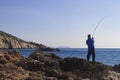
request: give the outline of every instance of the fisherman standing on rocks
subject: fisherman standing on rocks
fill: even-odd
[[[94,39],[93,37],[92,39],[90,34],[88,34],[88,40],[87,38],[86,43],[88,47],[87,60],[89,61],[91,54],[92,56],[92,61],[95,62],[95,54],[94,43]]]

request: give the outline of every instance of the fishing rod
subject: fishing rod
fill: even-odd
[[[97,23],[92,35],[92,37],[93,37],[100,23],[104,20],[106,16],[102,18],[101,18],[98,23]]]

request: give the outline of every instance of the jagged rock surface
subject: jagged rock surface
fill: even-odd
[[[16,51],[6,52],[0,52],[1,57],[0,58],[0,80],[79,80],[86,79],[86,78],[90,80],[94,78],[96,80],[120,80],[119,65],[117,65],[113,67],[109,66],[96,62],[95,63],[89,62],[83,59],[73,57],[71,58],[67,58],[63,59],[59,57],[52,53],[48,54],[43,53],[40,51],[36,51],[27,58],[20,55],[19,51],[14,50]],[[118,71],[118,72],[115,71],[119,70]]]

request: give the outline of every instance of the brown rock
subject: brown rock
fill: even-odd
[[[30,59],[28,58],[23,58],[25,59],[21,59],[18,63],[17,61],[16,65],[25,69],[25,70],[34,71],[41,71],[45,70],[44,65],[44,63],[39,61]]]
[[[43,79],[48,80],[59,80],[57,78],[53,77],[46,77]]]
[[[114,71],[119,72],[120,74],[120,64],[116,65],[113,66]]]
[[[20,60],[23,56],[22,57],[19,53],[19,51],[15,50],[8,52],[0,52],[0,62],[1,64],[5,63],[3,64],[10,62],[16,62]]]
[[[45,75],[49,77],[56,77],[57,78],[61,76],[61,73],[58,71],[54,69],[46,71],[46,74]]]
[[[40,62],[44,62],[46,67],[49,67],[47,66],[52,67],[59,67],[59,61],[63,60],[62,59],[54,54],[53,53],[47,54],[43,53],[39,51],[35,51],[34,53],[29,56],[29,58],[40,61]]]
[[[36,71],[38,72],[31,72],[30,71],[29,76],[26,80],[44,80],[44,78],[42,72]]]
[[[0,80],[19,80],[17,79],[21,80],[25,80],[29,75],[29,73],[20,67],[18,67],[15,65],[11,63],[6,63],[8,64],[0,64]]]
[[[68,58],[62,59],[54,54],[52,53],[46,54],[40,51],[36,51],[27,58],[22,56],[21,56],[19,52],[15,50],[15,51],[4,52],[0,52],[0,80],[35,80],[80,80],[88,78],[89,79],[107,80],[119,80],[120,78],[120,73],[114,72],[117,71],[119,72],[119,70],[120,66],[118,65],[114,66],[112,70],[111,67],[97,62],[89,62],[83,59],[72,57],[74,58]],[[114,70],[116,71],[112,71]]]
[[[96,63],[89,62],[85,60],[78,58],[65,58],[63,62],[61,62],[61,69],[66,72],[71,72],[76,75],[80,76],[82,78],[91,78],[94,74],[94,77],[98,77],[96,78],[101,77],[102,77],[104,73],[105,75],[110,69],[110,67],[106,65],[100,64],[102,63],[98,63],[94,62]]]

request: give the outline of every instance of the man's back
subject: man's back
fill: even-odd
[[[87,46],[88,44],[88,49],[90,50],[94,49],[94,43],[93,39],[89,38],[88,38],[86,42]]]

